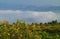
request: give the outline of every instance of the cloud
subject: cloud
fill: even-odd
[[[55,13],[51,11],[46,12],[42,12],[32,11],[27,11],[15,10],[0,10],[0,20],[5,20],[6,19],[10,21],[11,22],[13,22],[17,19],[23,20],[27,23],[31,23],[32,22],[37,23],[44,22],[42,23],[46,22],[50,22],[50,21],[58,19]]]

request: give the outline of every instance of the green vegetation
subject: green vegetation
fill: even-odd
[[[9,24],[9,22],[5,20],[6,21],[0,22],[0,39],[60,39],[60,23],[57,22],[57,20],[55,21],[50,22],[46,23],[42,24],[44,23],[36,24],[38,23],[25,24],[25,22],[19,20],[18,19],[16,23]]]

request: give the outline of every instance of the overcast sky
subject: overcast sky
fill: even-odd
[[[14,5],[12,4],[21,5],[19,4],[24,5],[28,5],[41,6],[52,5],[56,6],[60,6],[60,0],[0,0],[0,5],[6,4],[5,5],[7,4],[12,5],[10,4]]]
[[[25,11],[15,10],[17,11],[11,10],[0,10],[0,20],[5,20],[6,19],[10,21],[11,22],[12,22],[17,19],[23,20],[27,23],[33,22],[38,23],[43,22],[41,23],[49,22],[53,20],[56,20],[57,18],[57,16],[54,12],[50,11],[46,12],[42,12],[30,11]]]
[[[21,19],[21,18],[25,18],[25,20],[29,21],[32,20],[33,21],[39,22],[40,20],[43,22],[45,21],[46,22],[46,21],[50,21],[54,19],[57,19],[57,16],[59,16],[59,18],[60,18],[60,15],[58,14],[57,13],[55,14],[52,10],[51,12],[37,12],[35,11],[33,12],[34,13],[34,15],[32,15],[32,12],[30,11],[30,15],[29,12],[25,12],[25,11],[12,11],[12,9],[11,8],[14,8],[15,7],[16,8],[16,5],[24,5],[24,6],[30,6],[31,5],[40,7],[40,6],[60,6],[60,0],[0,0],[0,19],[5,19],[6,18],[8,19],[9,18],[9,20],[12,20],[12,19],[10,19],[11,18],[10,16],[12,16],[13,20],[14,20],[14,18],[16,16],[16,18],[20,18]],[[11,11],[9,10],[4,11],[4,9],[8,9],[9,8],[11,9]],[[8,15],[8,14],[6,14],[6,13],[11,13],[11,15],[10,14]],[[18,15],[14,15],[14,14],[18,14]],[[28,14],[28,18],[26,18]],[[19,14],[19,13],[22,13],[22,14]],[[34,17],[31,17],[31,16],[34,16]],[[39,13],[38,15],[37,13]],[[26,15],[25,17],[24,15]],[[37,15],[37,17],[35,15]],[[39,19],[38,21],[37,19]],[[42,18],[43,20],[41,20]],[[4,16],[7,16],[7,17]],[[13,14],[13,13],[15,13]],[[20,15],[22,15],[20,16]],[[22,17],[20,18],[20,17]],[[46,18],[46,17],[48,17]],[[20,7],[20,6],[19,6]],[[3,9],[3,10],[2,10]],[[23,13],[22,12],[23,12]],[[59,12],[60,13],[60,12]],[[4,13],[5,13],[5,14]],[[13,15],[12,14],[13,14]],[[56,15],[57,14],[57,15]],[[19,16],[18,16],[19,15]],[[10,17],[10,18],[9,18]],[[55,18],[56,17],[56,18]],[[32,18],[33,18],[33,19]],[[27,19],[28,19],[28,20]],[[35,19],[36,19],[36,20]],[[60,20],[60,19],[59,19]]]

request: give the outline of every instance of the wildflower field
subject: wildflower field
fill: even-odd
[[[0,22],[0,39],[60,39],[60,23],[57,23],[57,21],[53,21],[48,23],[43,23],[45,24],[41,23],[37,24],[38,23],[25,24],[26,23],[19,20],[16,22],[11,24],[7,21]]]

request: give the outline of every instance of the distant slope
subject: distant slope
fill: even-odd
[[[51,11],[60,10],[60,6],[40,6],[40,7],[29,5],[30,6],[20,5],[10,5],[6,4],[8,5],[0,5],[0,10],[23,10],[36,11]]]

